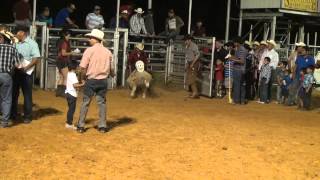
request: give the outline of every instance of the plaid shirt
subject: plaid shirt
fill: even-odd
[[[307,88],[311,87],[314,82],[314,76],[311,74],[307,74],[304,76],[303,85],[302,84],[303,88],[307,89]]]
[[[271,76],[271,72],[272,68],[269,64],[265,64],[267,65],[263,65],[261,68],[260,77],[260,83],[263,78],[267,79],[266,80],[266,83],[269,83]]]
[[[20,63],[20,56],[17,50],[14,46],[7,44],[0,44],[0,73],[11,73],[15,65]]]
[[[147,32],[144,21],[143,17],[139,17],[138,14],[136,14],[132,16],[130,20],[130,28],[131,32],[138,34],[141,34],[141,30],[143,34],[147,34]]]

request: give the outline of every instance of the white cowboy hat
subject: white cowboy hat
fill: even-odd
[[[137,71],[141,73],[142,72],[144,72],[144,62],[140,60],[136,62],[135,66],[137,70]]]
[[[296,43],[294,44],[298,47],[306,47],[306,44],[303,42],[298,42],[300,43]]]
[[[144,50],[144,45],[141,43],[139,43],[134,46],[141,51]]]
[[[124,10],[120,12],[122,13],[120,14],[129,14],[128,10]]]
[[[91,31],[92,32],[87,34],[84,36],[92,37],[96,38],[102,41],[104,40],[104,32],[100,30],[96,29],[94,29]]]
[[[261,44],[257,41],[254,41],[253,45],[261,46],[259,45]]]
[[[266,41],[262,41],[261,40],[260,45],[267,45],[267,42]]]
[[[277,46],[276,42],[273,40],[268,40],[267,43],[273,45],[275,48]]]
[[[249,46],[251,46],[251,42],[247,41],[246,41],[243,43]]]
[[[143,14],[145,12],[141,9],[143,8],[138,8],[134,10],[135,12],[139,14]]]

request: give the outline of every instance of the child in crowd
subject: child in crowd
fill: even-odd
[[[68,105],[67,119],[65,127],[68,129],[74,129],[75,131],[76,127],[73,124],[73,118],[76,107],[77,95],[77,90],[75,89],[82,87],[84,84],[84,82],[79,83],[76,73],[77,66],[75,63],[71,63],[68,65],[68,69],[69,71],[67,75],[67,80],[65,94],[66,94],[66,98]]]
[[[217,59],[216,61],[215,74],[215,85],[216,97],[221,98],[223,97],[222,87],[223,85],[223,81],[224,77],[223,76],[224,68],[223,63],[221,59]]]
[[[230,56],[235,54],[235,51],[234,50],[230,50],[228,56],[227,54],[226,60],[224,64],[224,84],[226,92],[227,95],[231,95],[233,82],[233,69],[234,61],[232,61],[228,59]]]
[[[287,65],[287,62],[283,61],[282,61],[280,62],[279,63],[277,69],[276,67],[276,72],[277,88],[277,103],[280,104],[284,101],[281,100],[283,100],[282,95],[282,87],[284,86],[282,86]]]
[[[292,75],[288,69],[286,69],[284,70],[284,74],[281,84],[281,103],[284,104],[285,104],[287,99],[289,95],[289,87],[293,81],[292,79]]]
[[[299,90],[299,103],[298,108],[304,110],[309,110],[311,105],[311,101],[312,89],[314,81],[313,70],[314,70],[313,66],[311,66],[307,68],[303,78],[303,82],[301,87]]]
[[[271,79],[271,69],[272,69],[270,65],[269,66],[271,59],[269,57],[265,57],[263,66],[261,67],[260,78],[259,76],[260,93],[260,99],[259,103],[263,104],[267,104],[268,102],[268,95],[269,83]]]

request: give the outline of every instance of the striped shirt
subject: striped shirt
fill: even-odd
[[[232,78],[233,76],[233,67],[234,61],[228,60],[226,60],[224,67],[224,74],[225,78],[230,78],[228,77]]]
[[[272,67],[268,64],[264,65],[261,67],[260,77],[259,80],[261,81],[262,79],[266,79],[266,81],[264,82],[269,83],[271,77],[271,73]]]
[[[11,73],[13,69],[16,64],[20,64],[20,58],[19,54],[17,50],[14,46],[7,44],[0,44],[0,73]]]
[[[97,29],[102,28],[104,24],[105,24],[104,19],[102,15],[98,15],[94,13],[89,13],[86,18],[86,22],[88,29]]]
[[[143,34],[147,34],[147,31],[145,25],[144,20],[142,16],[139,17],[138,14],[136,14],[132,16],[130,20],[130,31],[137,34],[141,34],[141,30],[143,33]]]

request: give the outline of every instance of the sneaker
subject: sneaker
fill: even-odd
[[[75,130],[78,128],[73,125],[71,125],[67,123],[65,124],[65,128]]]
[[[76,131],[77,129],[77,132],[82,133],[83,133],[87,130],[83,127],[77,127]]]
[[[31,122],[31,120],[29,119],[24,119],[24,124],[30,124]]]
[[[100,133],[105,133],[109,131],[109,129],[105,127],[99,127],[98,130]]]

